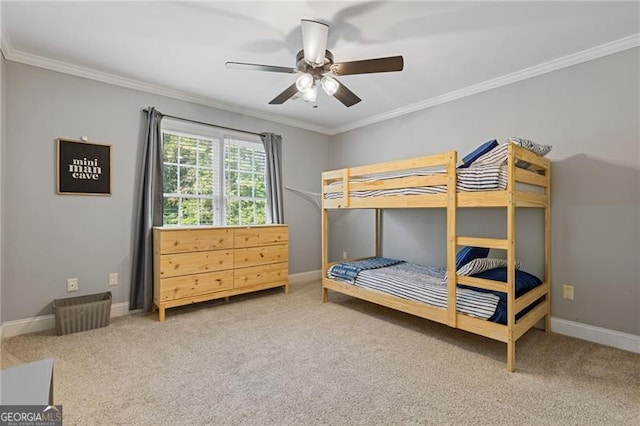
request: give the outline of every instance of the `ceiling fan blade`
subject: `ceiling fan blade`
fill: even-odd
[[[341,102],[347,107],[353,106],[361,101],[361,99],[345,86],[342,83],[338,82],[339,87],[338,87],[337,91],[332,95]]]
[[[302,19],[301,22],[301,28],[303,45],[304,57],[306,62],[313,66],[320,66],[324,65],[326,47],[327,43],[329,26],[323,23],[315,21]]]
[[[376,73],[402,71],[404,65],[403,56],[393,56],[395,57],[390,57],[371,59],[337,63],[333,64],[330,68],[333,73],[340,76],[343,75],[347,75],[371,73]]]
[[[276,66],[257,64],[246,63],[236,62],[226,62],[226,68],[237,69],[255,71],[263,71],[285,73],[296,73],[297,71],[295,68]]]
[[[298,93],[298,90],[295,83],[294,83],[273,99],[268,103],[271,104],[282,104]]]

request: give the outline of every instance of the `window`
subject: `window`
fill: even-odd
[[[262,142],[241,137],[216,134],[213,129],[171,121],[168,126],[163,125],[163,173],[164,187],[163,224],[168,226],[173,225],[249,225],[266,223],[265,154]]]
[[[224,155],[226,207],[225,223],[229,225],[252,224],[266,224],[265,153],[263,145],[234,139],[226,138],[225,143]]]

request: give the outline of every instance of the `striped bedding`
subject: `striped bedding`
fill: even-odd
[[[360,271],[353,283],[339,278],[332,273],[333,266],[328,270],[327,277],[333,279],[360,287],[376,290],[405,299],[416,301],[443,308],[447,308],[447,286],[444,280],[446,269],[441,267],[424,266],[406,262],[386,267]],[[470,316],[487,320],[493,316],[499,303],[499,297],[493,294],[479,292],[468,289],[457,288],[457,311]]]
[[[457,174],[457,191],[484,191],[505,189],[507,185],[507,168],[505,164],[480,165],[463,169],[458,169]],[[364,198],[369,197],[403,195],[417,195],[426,194],[445,193],[447,189],[445,185],[436,185],[438,186],[415,187],[393,189],[375,190],[369,190],[349,191],[350,197],[360,197]],[[444,169],[428,170],[422,170],[416,169],[416,170],[374,175],[362,178],[352,178],[349,183],[366,182],[407,177],[426,176],[436,175],[445,173]],[[342,198],[343,193],[339,192],[333,193],[329,192],[325,194],[325,199],[335,199]],[[341,184],[343,182],[334,182],[328,186]]]
[[[457,168],[457,192],[503,190],[507,187],[507,169],[506,162],[508,155],[508,143],[515,143],[541,155],[547,153],[551,147],[544,145],[545,151],[539,152],[525,143],[534,144],[530,141],[511,137],[507,142],[500,145],[478,158],[469,168]],[[446,185],[417,187],[381,190],[372,190],[350,191],[349,196],[354,197],[369,197],[403,195],[415,195],[441,193],[446,193]],[[415,176],[427,176],[447,173],[444,168],[424,170],[420,169],[405,171],[378,174],[360,178],[351,178],[350,183],[375,181]],[[336,193],[327,192],[324,199],[339,199],[344,195],[340,192]],[[518,166],[526,168],[526,164],[518,164]],[[329,185],[338,185],[343,182],[336,182]]]

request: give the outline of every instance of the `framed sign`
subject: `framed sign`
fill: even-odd
[[[110,151],[112,145],[102,145],[80,141],[61,139],[57,139],[57,194],[103,195],[111,195],[110,171],[111,159]]]

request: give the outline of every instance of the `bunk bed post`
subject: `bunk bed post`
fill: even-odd
[[[322,196],[322,210],[321,214],[322,234],[321,240],[322,262],[321,278],[322,286],[322,302],[325,303],[328,301],[328,289],[324,285],[324,280],[326,276],[328,265],[328,209],[324,206],[325,202],[325,180],[323,177],[322,182],[322,188],[321,192]]]
[[[550,184],[551,180],[550,171],[550,165],[545,169],[547,187],[545,188],[546,202],[544,209],[544,235],[545,241],[544,246],[545,254],[544,280],[549,284],[549,290],[545,297],[549,307],[545,316],[544,326],[545,332],[548,335],[551,331],[551,282],[551,232],[550,225],[551,221],[550,212],[550,203],[551,199],[550,192],[551,189]]]
[[[376,207],[375,212],[375,257],[382,257],[382,249],[381,242],[382,234],[381,236],[382,228],[382,210]]]
[[[512,143],[508,148],[508,172],[507,191],[508,195],[507,208],[507,367],[509,372],[515,371],[515,340],[514,336],[515,326],[515,235],[516,230],[515,223],[516,216],[515,201],[515,156]]]
[[[349,192],[349,170],[350,169],[346,168],[343,171],[343,175],[342,179],[343,185],[343,203],[341,207],[345,207],[343,208],[349,207],[349,199],[350,201]]]
[[[447,155],[447,202],[446,211],[447,217],[446,221],[447,243],[447,254],[446,259],[448,279],[447,282],[448,293],[447,302],[447,324],[452,327],[457,327],[457,314],[456,310],[457,306],[456,291],[457,280],[456,271],[456,222],[457,200],[457,180],[456,171],[457,155],[456,151],[449,151]]]

